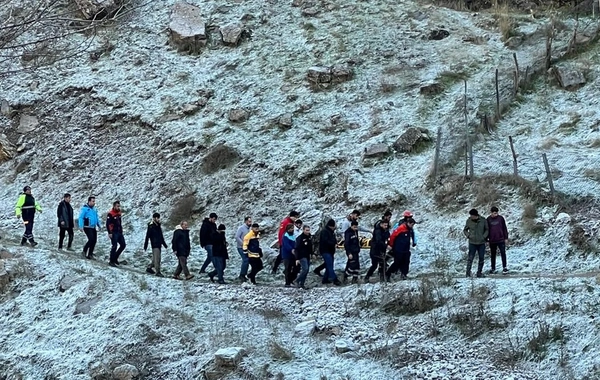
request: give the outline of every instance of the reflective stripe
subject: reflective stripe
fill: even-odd
[[[35,206],[22,206],[21,209],[30,209],[35,208]]]

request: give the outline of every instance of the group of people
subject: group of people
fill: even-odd
[[[312,271],[321,278],[322,284],[341,285],[351,279],[352,283],[357,283],[361,274],[360,259],[361,249],[369,249],[371,264],[364,277],[364,282],[368,282],[377,270],[381,281],[390,281],[393,274],[400,272],[400,279],[406,279],[409,272],[411,249],[418,245],[414,229],[416,222],[411,211],[405,211],[399,221],[392,227],[392,212],[388,210],[375,224],[372,230],[359,225],[360,210],[353,210],[340,224],[339,229],[334,219],[330,219],[322,226],[317,236],[312,235],[311,227],[303,224],[298,211],[291,211],[280,223],[278,234],[279,252],[271,268],[274,275],[283,262],[285,286],[305,289],[312,258],[319,254],[324,262]],[[491,254],[491,274],[496,273],[496,252],[500,250],[504,274],[508,272],[506,260],[506,245],[508,241],[508,231],[504,218],[498,214],[498,207],[492,207],[490,216],[486,219],[481,218],[477,210],[472,209],[463,231],[469,242],[469,250],[466,275],[471,278],[471,268],[476,252],[479,257],[477,277],[483,277],[485,246],[489,243]],[[200,270],[200,274],[207,274],[212,282],[225,283],[224,273],[229,255],[224,223],[217,225],[218,214],[211,213],[202,223],[199,233],[200,245],[206,252],[206,258]],[[236,248],[242,262],[238,278],[241,282],[249,281],[255,285],[257,274],[264,268],[259,225],[247,216],[235,234]],[[109,265],[115,267],[128,263],[119,259],[126,246],[122,224],[121,202],[115,201],[106,217],[105,228],[111,243]],[[98,233],[102,227],[95,204],[95,197],[90,197],[81,209],[77,220],[79,229],[85,233],[87,241],[83,248],[83,256],[93,260]],[[159,213],[154,213],[148,225],[144,242],[144,249],[152,248],[152,258],[145,272],[164,278],[161,269],[161,251],[168,248],[163,232]],[[188,222],[182,220],[173,233],[171,248],[179,261],[172,278],[181,279],[182,273],[187,281],[195,277],[188,268],[188,260],[192,247]],[[37,246],[33,234],[33,226],[36,212],[42,212],[42,208],[32,195],[30,186],[26,186],[17,201],[16,216],[24,221],[25,230],[20,245]],[[62,250],[67,237],[67,250],[72,251],[75,222],[70,194],[65,194],[57,209],[59,236],[58,248]],[[339,247],[344,249],[347,259],[342,281],[338,279],[334,270],[335,251]],[[359,236],[359,231],[371,234],[370,240]],[[206,272],[211,263],[214,270]]]

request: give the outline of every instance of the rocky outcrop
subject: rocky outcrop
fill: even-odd
[[[113,14],[120,9],[123,5],[123,0],[75,0],[76,5],[80,11],[86,19],[92,19],[97,20]]]
[[[193,54],[197,54],[207,44],[206,26],[202,18],[200,8],[194,5],[184,2],[178,2],[173,6],[169,24],[170,34],[170,43],[180,51],[184,51]]]
[[[19,126],[17,130],[18,133],[27,133],[35,131],[39,125],[39,121],[35,115],[21,114],[19,124]]]
[[[294,335],[299,336],[309,336],[313,334],[315,332],[316,328],[316,321],[314,320],[309,320],[300,323],[296,325],[294,331]]]
[[[364,158],[371,158],[383,156],[387,155],[389,152],[388,145],[383,143],[378,143],[380,144],[375,144],[365,148],[364,155],[363,153]]]
[[[134,366],[130,364],[124,364],[117,367],[113,370],[113,378],[117,380],[131,380],[135,378],[139,375],[139,370]]]
[[[558,67],[556,66],[551,69],[560,86],[565,89],[570,90],[575,90],[579,88],[585,84],[586,80],[582,72],[574,68],[564,67]]]
[[[247,120],[249,117],[249,112],[246,110],[241,108],[237,108],[235,109],[231,109],[229,112],[228,117],[229,121],[236,123],[242,122]]]
[[[239,153],[235,149],[230,147],[226,145],[221,144],[214,147],[203,157],[201,167],[203,173],[207,174],[211,174],[215,173],[220,170],[230,166],[234,164],[239,161],[240,157]]]
[[[240,43],[244,30],[243,26],[240,24],[231,24],[233,25],[228,25],[221,28],[220,29],[221,36],[223,44],[229,46],[236,46]]]
[[[282,115],[277,119],[277,123],[281,126],[287,128],[292,127],[293,123],[293,116],[291,113],[287,113]]]
[[[420,145],[428,143],[432,141],[432,140],[427,129],[421,128],[409,127],[396,141],[393,145],[395,150],[398,152],[406,153],[415,152]]]
[[[226,348],[220,349],[214,353],[215,365],[219,367],[233,367],[237,365],[241,361],[243,357],[246,353],[245,349],[241,347],[230,347]]]
[[[309,68],[306,76],[311,85],[316,88],[327,88],[334,84],[344,82],[352,79],[353,75],[352,69],[346,66],[340,65],[333,66],[314,66]]]

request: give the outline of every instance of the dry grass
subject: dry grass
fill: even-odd
[[[206,174],[212,174],[220,170],[232,165],[238,161],[239,161],[240,157],[239,153],[235,149],[230,147],[226,145],[220,144],[211,149],[202,160],[201,167],[202,172]]]
[[[600,182],[600,169],[593,169],[589,168],[591,169],[586,169],[584,172],[584,176],[593,180]]]
[[[295,358],[292,352],[288,349],[276,341],[272,340],[269,345],[271,357],[276,360],[281,361],[287,362],[291,361]]]
[[[539,148],[544,150],[548,150],[555,147],[559,147],[560,145],[559,140],[556,138],[552,137],[544,139],[541,143],[540,142]]]
[[[591,237],[580,224],[575,224],[572,228],[570,233],[569,240],[572,246],[576,247],[578,249],[587,254],[587,253],[594,252],[596,248],[592,241]]]
[[[533,219],[537,217],[537,210],[534,204],[526,204],[523,208],[522,217],[525,219]]]
[[[476,286],[472,285],[468,298],[465,300],[467,304],[461,307],[457,307],[450,312],[449,319],[466,337],[473,339],[488,331],[505,328],[507,324],[505,320],[499,318],[491,313],[488,300],[491,291],[486,285]]]
[[[495,15],[497,18],[498,26],[503,42],[514,36],[517,35],[516,28],[516,23],[510,15],[510,11],[507,1],[501,7],[496,4],[495,11]]]
[[[382,93],[392,93],[396,92],[399,88],[399,87],[398,83],[391,78],[383,77],[380,80],[380,88]]]
[[[256,310],[256,313],[262,316],[266,319],[281,319],[285,318],[285,314],[281,309],[270,307],[265,307]]]
[[[446,299],[439,294],[439,291],[436,286],[431,280],[423,279],[421,281],[416,289],[410,288],[406,289],[400,296],[386,303],[382,307],[382,311],[395,315],[412,315],[421,314],[432,310],[438,307],[442,306],[446,303]]]
[[[197,202],[196,194],[190,194],[183,197],[177,199],[172,206],[170,215],[168,219],[170,226],[175,226],[181,223],[181,221],[189,221],[194,211],[194,208]]]
[[[600,146],[600,139],[597,138],[597,139],[592,140],[588,145],[588,147],[593,148],[599,148]]]
[[[532,355],[534,360],[540,361],[545,358],[548,349],[548,345],[554,342],[564,342],[565,338],[564,327],[561,325],[556,325],[551,328],[549,324],[545,322],[541,322],[537,325],[531,340],[527,343],[527,347]]]

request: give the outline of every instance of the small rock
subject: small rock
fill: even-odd
[[[0,252],[0,259],[9,259],[14,257],[10,252],[4,249],[1,249]]]
[[[131,380],[137,376],[139,375],[139,373],[138,369],[134,366],[130,364],[124,364],[117,367],[113,370],[113,375],[114,379],[119,380]]]
[[[191,103],[189,104],[185,104],[182,108],[182,112],[186,115],[191,115],[196,113],[201,107],[199,104],[195,103]]]
[[[448,37],[451,34],[446,30],[440,29],[438,30],[432,30],[429,35],[428,38],[428,40],[441,40]]]
[[[367,148],[365,148],[364,155],[365,158],[370,158],[387,155],[389,151],[387,144],[381,143],[377,144],[375,144],[370,146]]]
[[[59,290],[60,292],[64,292],[72,287],[81,281],[81,279],[76,277],[70,276],[64,276],[59,282]]]
[[[566,224],[571,222],[571,216],[565,213],[559,213],[555,219],[556,223],[559,223]]]
[[[278,122],[279,125],[286,127],[292,127],[293,123],[293,119],[292,121],[293,116],[291,113],[287,113],[279,117]]]
[[[417,146],[422,143],[430,142],[431,140],[428,133],[426,129],[417,128],[413,127],[409,127],[396,141],[393,145],[397,152],[401,152],[408,153],[414,151]]]
[[[310,17],[315,16],[319,13],[319,9],[316,7],[310,7],[302,9],[301,14],[302,16],[306,16]]]
[[[19,126],[17,130],[18,133],[23,133],[21,134],[32,132],[36,130],[39,125],[39,123],[37,117],[33,115],[21,114],[20,119]]]
[[[335,341],[335,349],[337,353],[344,353],[348,352],[356,350],[355,349],[355,345],[352,341],[344,339],[339,339]]]
[[[223,44],[230,46],[237,46],[242,38],[243,28],[241,24],[232,24],[234,25],[229,25],[222,28],[220,30],[221,35]]]
[[[573,68],[563,67],[553,67],[553,73],[562,88],[569,90],[576,90],[587,82],[583,74],[583,73]]]
[[[100,300],[100,297],[94,297],[89,300],[81,302],[76,305],[76,308],[74,313],[75,315],[80,314],[88,314],[91,310],[91,308],[97,304]]]
[[[299,7],[303,5],[304,1],[305,0],[293,0],[292,2],[292,6],[295,7]]]
[[[333,79],[337,82],[342,82],[347,81],[352,79],[353,75],[353,73],[352,69],[346,66],[342,65],[334,65],[331,71],[332,71]]]
[[[435,83],[426,84],[420,87],[420,93],[423,95],[436,95],[442,93],[444,89],[442,85],[437,82],[433,82]]]
[[[186,51],[196,55],[207,43],[206,26],[201,16],[201,11],[199,7],[185,2],[179,2],[174,4],[171,15],[169,27],[170,31],[170,42],[180,51]]]
[[[308,69],[307,75],[307,79],[311,82],[315,84],[321,84],[330,83],[332,80],[332,70],[330,67],[320,66],[313,66]]]
[[[233,367],[237,365],[241,361],[243,357],[246,353],[245,349],[241,347],[230,347],[228,348],[219,349],[214,355],[215,363],[216,366],[225,367]]]
[[[235,109],[233,109],[229,111],[228,117],[229,121],[234,122],[234,123],[246,121],[249,117],[249,112],[243,109],[239,108]]]
[[[1,101],[0,99],[0,112],[2,115],[9,116],[11,113],[11,108],[7,100],[2,99]]]
[[[309,320],[300,323],[295,327],[294,332],[296,336],[309,336],[313,334],[316,328],[316,321],[314,320]]]

